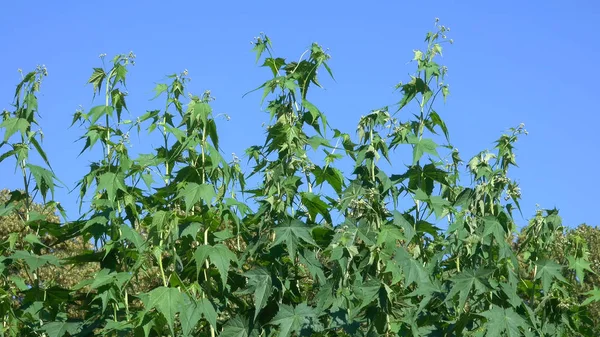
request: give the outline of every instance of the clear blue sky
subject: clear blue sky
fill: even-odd
[[[575,226],[581,223],[600,225],[598,190],[600,186],[595,170],[599,163],[599,117],[595,99],[599,75],[600,46],[597,29],[600,18],[600,3],[593,1],[396,1],[101,1],[3,1],[0,5],[0,107],[9,109],[19,75],[18,68],[28,71],[44,63],[50,73],[43,84],[40,102],[46,149],[59,177],[71,187],[86,171],[91,156],[76,157],[84,144],[73,142],[83,133],[79,128],[68,129],[73,112],[81,105],[87,109],[93,106],[91,87],[84,85],[93,68],[100,65],[99,54],[113,55],[133,51],[138,57],[128,79],[130,111],[135,118],[156,105],[148,100],[156,83],[164,81],[166,75],[188,69],[193,81],[188,89],[198,95],[209,88],[217,99],[214,105],[215,113],[228,113],[232,120],[219,123],[222,144],[227,158],[232,151],[241,155],[246,147],[261,143],[263,134],[261,125],[268,118],[259,105],[260,95],[241,96],[268,78],[269,72],[255,65],[249,41],[263,31],[272,39],[277,55],[296,59],[314,40],[328,48],[332,56],[331,63],[337,81],[323,80],[326,90],[314,93],[313,102],[327,113],[332,126],[352,133],[359,117],[373,109],[398,102],[399,94],[393,92],[394,84],[407,79],[414,66],[406,63],[412,58],[412,50],[423,46],[424,33],[432,28],[435,16],[450,27],[454,45],[446,47],[442,63],[448,66],[451,95],[448,102],[439,112],[449,125],[452,141],[465,160],[493,143],[502,132],[523,122],[530,134],[518,143],[517,159],[520,167],[511,174],[522,184],[524,217],[529,218],[534,214],[536,203],[545,208],[559,207],[566,225]],[[0,167],[0,187],[16,188],[21,187],[12,167],[3,163]],[[63,188],[56,197],[71,210],[75,210],[75,193],[68,196]],[[517,221],[522,226],[526,220],[519,217]]]

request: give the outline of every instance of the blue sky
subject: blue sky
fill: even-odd
[[[135,117],[157,106],[150,100],[154,84],[165,81],[165,75],[188,70],[192,79],[189,90],[197,95],[209,88],[217,99],[213,106],[216,113],[227,113],[232,120],[218,123],[226,159],[232,151],[241,156],[247,146],[263,143],[261,123],[268,121],[268,114],[261,111],[259,95],[241,96],[268,79],[269,71],[256,66],[249,42],[262,31],[272,39],[277,56],[297,58],[314,40],[329,49],[336,82],[323,78],[325,90],[313,91],[313,102],[325,112],[334,127],[352,133],[360,116],[382,106],[395,104],[401,96],[393,91],[394,85],[407,79],[415,67],[409,63],[414,48],[422,48],[424,33],[432,29],[435,16],[450,27],[454,45],[445,47],[442,63],[448,66],[451,95],[446,105],[438,111],[448,124],[452,141],[465,161],[479,151],[491,147],[502,132],[523,122],[530,133],[517,144],[518,167],[511,175],[520,182],[523,195],[522,205],[525,218],[532,217],[537,203],[543,208],[559,207],[565,224],[573,227],[581,223],[600,225],[597,191],[600,183],[594,172],[599,163],[598,115],[594,97],[600,72],[596,63],[600,56],[596,25],[600,20],[600,4],[595,1],[376,1],[313,1],[289,2],[256,0],[224,2],[178,1],[102,1],[8,1],[0,5],[0,109],[10,109],[15,86],[20,77],[17,69],[32,70],[40,63],[47,66],[49,73],[42,86],[40,109],[45,137],[44,146],[59,177],[72,188],[76,179],[83,175],[92,156],[84,155],[75,160],[83,144],[75,142],[83,130],[69,127],[73,112],[81,105],[86,109],[93,107],[91,87],[84,85],[93,68],[101,65],[98,54],[136,53],[137,58],[128,78],[130,112]],[[4,163],[0,167],[0,188],[20,188],[20,181],[11,166]],[[76,196],[62,189],[56,198],[74,212]],[[518,225],[523,225],[527,220],[517,216]]]

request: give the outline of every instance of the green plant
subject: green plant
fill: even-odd
[[[334,75],[328,65],[329,55],[315,43],[296,62],[273,56],[270,38],[262,35],[255,40],[254,51],[273,77],[259,87],[271,118],[263,145],[250,147],[245,153],[254,166],[246,176],[237,157],[230,162],[222,158],[210,91],[200,96],[186,95],[187,72],[170,76],[170,83],[156,85],[156,97],[165,99],[164,109],[150,111],[134,119],[126,119],[126,77],[136,55],[119,55],[93,72],[89,82],[102,103],[86,112],[77,111],[72,122],[85,126],[83,152],[100,145],[103,155],[78,183],[81,201],[91,201],[80,220],[61,223],[52,218],[32,216],[31,201],[39,192],[45,207],[61,209],[59,203],[47,199],[57,181],[35,132],[37,106],[35,95],[45,71],[43,67],[25,76],[17,88],[14,112],[4,112],[1,161],[14,157],[23,175],[24,187],[0,208],[0,216],[23,209],[22,224],[36,231],[18,250],[9,239],[0,246],[2,335],[213,336],[408,336],[572,336],[591,335],[585,307],[570,293],[576,282],[565,267],[550,259],[548,248],[562,228],[556,210],[540,211],[524,230],[518,245],[514,243],[516,227],[511,214],[519,207],[519,186],[507,176],[509,168],[515,164],[514,144],[525,131],[522,125],[500,137],[493,152],[483,151],[466,164],[473,183],[464,187],[459,180],[463,162],[449,141],[449,132],[436,106],[450,94],[444,81],[446,68],[437,63],[448,29],[436,22],[436,31],[426,34],[426,50],[413,52],[417,70],[408,82],[397,85],[402,97],[393,113],[388,106],[370,112],[358,121],[357,139],[330,126],[324,113],[309,101],[309,90],[319,86],[318,70]],[[72,286],[54,286],[38,276],[38,270],[47,265],[66,267],[98,266],[97,272]],[[162,145],[150,153],[133,157],[128,150],[129,133],[144,128],[162,139]],[[52,246],[75,239],[94,244],[74,256],[62,257],[43,253],[39,238],[49,233],[53,239]],[[392,156],[398,147],[413,150],[408,164],[392,175],[379,166],[380,159],[396,163]],[[28,150],[38,151],[48,169],[28,163]],[[34,275],[27,287],[14,287],[22,269]],[[343,158],[354,161],[352,174],[346,177],[337,165]],[[247,178],[259,180],[257,186],[247,187]],[[154,274],[155,283],[137,281]],[[79,308],[76,316],[68,309],[75,305]],[[572,257],[585,260],[585,254]]]

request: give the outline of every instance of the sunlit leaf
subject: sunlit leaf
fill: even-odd
[[[186,212],[189,212],[193,206],[200,200],[204,201],[204,203],[209,204],[211,203],[213,198],[216,197],[216,194],[213,186],[209,184],[199,184],[190,182],[186,184],[184,189],[180,191],[178,197],[184,199],[186,207]]]
[[[291,259],[294,260],[298,246],[303,241],[310,244],[317,245],[311,235],[310,228],[301,221],[294,219],[286,221],[285,223],[279,225],[274,229],[276,238],[272,245],[275,246],[285,242]]]
[[[161,286],[156,288],[144,295],[143,302],[147,310],[155,309],[163,315],[167,322],[173,334],[175,316],[181,310],[184,303],[184,297],[178,289]]]

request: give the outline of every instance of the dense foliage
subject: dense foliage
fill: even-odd
[[[125,81],[135,55],[117,55],[105,66],[94,69],[88,83],[103,103],[74,115],[73,123],[84,127],[82,152],[101,147],[103,154],[77,183],[83,214],[77,221],[61,221],[31,206],[33,200],[41,200],[44,209],[65,212],[53,196],[58,180],[42,147],[38,121],[37,94],[46,71],[43,67],[24,75],[16,90],[13,110],[3,112],[0,162],[14,158],[23,180],[23,189],[12,191],[0,208],[0,216],[10,216],[15,227],[0,246],[2,336],[254,336],[572,336],[593,335],[586,305],[600,298],[600,291],[594,289],[584,296],[576,291],[589,269],[588,253],[578,248],[564,250],[564,258],[554,258],[552,247],[564,231],[557,210],[540,210],[518,236],[512,213],[519,212],[520,188],[507,174],[515,164],[514,144],[525,131],[522,125],[501,136],[492,151],[483,151],[464,164],[449,141],[449,132],[436,106],[450,94],[444,79],[447,69],[436,62],[447,40],[447,28],[436,23],[436,31],[426,34],[426,49],[414,51],[415,74],[397,86],[401,97],[396,107],[375,109],[359,119],[356,138],[330,126],[324,113],[310,101],[308,91],[320,86],[317,75],[321,69],[332,76],[327,52],[315,43],[295,62],[272,55],[271,41],[264,34],[255,39],[254,50],[272,77],[258,88],[271,118],[264,142],[245,151],[252,169],[245,175],[238,157],[229,163],[222,157],[210,91],[198,96],[186,94],[187,72],[170,76],[170,83],[156,85],[156,99],[164,99],[164,107],[127,120]],[[129,132],[144,129],[160,138],[163,144],[151,153],[134,156],[129,153]],[[82,270],[79,283],[58,282],[44,270]],[[412,151],[407,165],[399,165],[393,154],[403,148]],[[60,254],[63,246],[80,244],[73,254]],[[353,161],[351,174],[344,174],[339,163]],[[472,180],[467,186],[460,181],[465,167]],[[42,164],[31,163],[30,152],[38,154]],[[393,165],[393,174],[381,164],[382,159]]]

